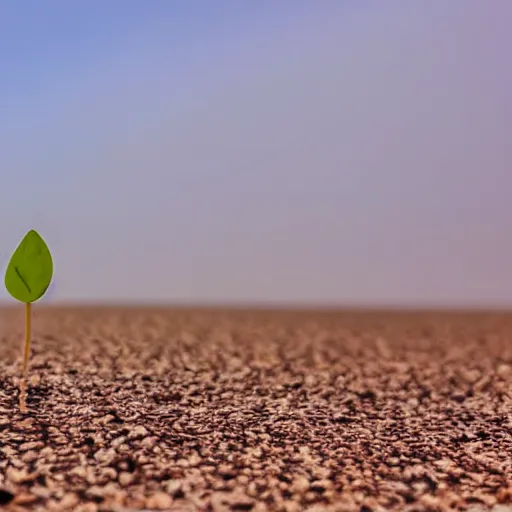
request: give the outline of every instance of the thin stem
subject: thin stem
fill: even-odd
[[[22,379],[20,385],[20,410],[23,414],[27,413],[26,399],[27,393],[28,367],[29,360],[30,354],[31,332],[31,303],[25,303],[25,332],[24,349],[23,368]]]

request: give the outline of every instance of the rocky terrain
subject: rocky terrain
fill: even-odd
[[[27,416],[18,411],[18,384],[23,333],[23,309],[0,309],[0,510],[120,511],[161,510],[175,511],[328,512],[507,510],[512,500],[512,314],[246,311],[113,308],[45,308],[36,304]]]

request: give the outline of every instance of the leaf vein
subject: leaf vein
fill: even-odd
[[[32,293],[30,287],[21,274],[17,266],[14,266],[14,269],[16,273],[20,279],[27,289],[29,293]]]

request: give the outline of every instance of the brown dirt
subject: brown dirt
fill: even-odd
[[[512,502],[512,314],[373,313],[181,311],[141,309],[47,309],[34,306],[34,336],[27,416],[18,412],[18,384],[23,326],[23,310],[0,310],[0,504],[8,510],[117,511],[128,510],[294,512],[459,510],[478,506],[489,507]]]

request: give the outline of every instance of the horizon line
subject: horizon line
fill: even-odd
[[[193,310],[274,311],[363,312],[495,312],[512,313],[512,304],[501,304],[455,303],[451,304],[430,302],[402,303],[362,303],[307,301],[210,301],[148,300],[131,301],[127,300],[91,300],[86,299],[64,300],[53,300],[47,301],[43,299],[34,303],[37,308],[61,308],[65,309],[78,308],[135,309],[160,309]],[[8,299],[0,301],[0,309],[20,307],[20,304]]]

